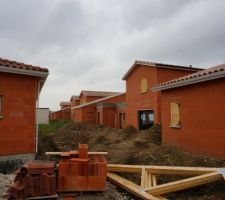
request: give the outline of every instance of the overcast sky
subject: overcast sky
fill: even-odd
[[[225,63],[225,0],[219,0],[15,0],[0,0],[0,57],[49,68],[50,74],[45,84],[40,97],[40,107],[49,107],[54,110],[59,109],[59,102],[69,100],[72,95],[79,94],[80,90],[125,91],[125,82],[120,80],[135,60],[155,61],[172,64],[191,65],[205,68],[219,64]]]

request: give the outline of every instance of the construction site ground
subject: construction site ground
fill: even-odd
[[[44,127],[40,127],[40,135],[39,148],[40,146],[39,158],[44,159],[50,159],[43,155],[47,151],[69,151],[77,148],[79,143],[86,143],[89,147],[89,151],[106,151],[109,153],[107,157],[108,163],[119,164],[152,165],[173,166],[221,167],[225,167],[225,160],[221,160],[199,155],[189,153],[182,151],[170,146],[162,145],[161,142],[161,130],[160,126],[155,126],[148,130],[144,131],[138,131],[131,126],[124,129],[117,129],[101,126],[63,121],[54,123],[53,129]],[[188,190],[167,195],[167,199],[187,200],[194,199],[199,200],[203,200],[207,199],[212,200],[225,200],[225,185],[224,180],[220,182],[214,183]],[[94,199],[116,199],[114,200],[138,199],[125,191],[117,187],[110,183],[107,183],[107,188],[105,193],[84,193],[83,195],[77,194],[76,199],[81,199],[85,200]],[[166,175],[157,177],[158,182],[166,182],[179,179],[179,177],[177,176]],[[141,180],[139,176],[127,174],[119,174],[137,183]]]

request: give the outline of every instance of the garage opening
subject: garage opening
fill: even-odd
[[[141,110],[143,111],[138,111],[138,116],[139,126],[139,130],[144,130],[148,129],[152,127],[154,123],[154,114],[153,110]]]

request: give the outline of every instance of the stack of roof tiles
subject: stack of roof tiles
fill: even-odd
[[[25,199],[29,197],[53,196],[57,194],[56,175],[55,177],[54,168],[54,164],[55,163],[51,162],[35,161],[37,162],[31,162],[27,163],[21,168],[16,172],[16,176],[13,183],[10,187],[7,194],[9,200],[10,199]]]
[[[88,149],[87,145],[83,144],[79,146],[79,151],[74,151],[66,152],[61,154],[61,159],[59,163],[58,174],[58,188],[59,192],[85,191],[101,191],[105,190],[106,184],[107,163],[104,155],[88,155]]]

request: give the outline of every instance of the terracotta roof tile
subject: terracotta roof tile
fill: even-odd
[[[225,64],[223,64],[210,68],[200,71],[175,79],[162,83],[158,84],[153,87],[153,90],[158,87],[169,86],[175,83],[180,83],[184,82],[184,81],[188,83],[188,81],[191,81],[200,77],[203,78],[207,76],[208,77],[209,75],[213,75],[219,72],[224,71],[225,71]],[[209,76],[209,80],[211,79]],[[203,79],[206,80],[208,79]]]
[[[44,72],[48,72],[48,69],[46,68],[35,66],[31,65],[18,62],[9,60],[7,59],[0,58],[0,66],[2,66],[12,68],[19,69],[28,70],[35,71]]]

